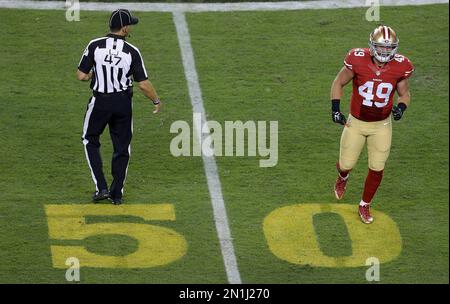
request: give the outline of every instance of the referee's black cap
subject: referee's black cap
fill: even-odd
[[[127,25],[134,25],[138,23],[139,19],[136,17],[132,16],[132,15],[129,10],[125,9],[119,9],[112,12],[109,23],[109,27],[112,29],[119,29]]]

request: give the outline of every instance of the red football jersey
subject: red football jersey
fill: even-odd
[[[353,79],[353,91],[351,99],[350,110],[351,115],[363,121],[379,121],[385,119],[390,115],[393,104],[393,97],[397,87],[397,83],[411,76],[414,70],[414,67],[408,58],[397,53],[392,61],[388,61],[381,69],[374,63],[368,48],[358,48],[350,51],[345,58],[344,65],[349,69],[353,71],[355,75]]]

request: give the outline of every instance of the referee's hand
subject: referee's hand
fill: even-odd
[[[139,82],[139,87],[142,91],[145,96],[152,102],[155,107],[153,113],[154,114],[156,114],[160,112],[161,108],[161,102],[153,86],[150,81],[147,79]]]

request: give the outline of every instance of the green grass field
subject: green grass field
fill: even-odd
[[[258,157],[218,157],[217,162],[241,278],[244,283],[364,283],[367,266],[345,267],[338,263],[358,251],[342,217],[333,212],[329,204],[353,204],[356,212],[367,170],[367,158],[364,152],[352,174],[344,202],[336,202],[332,189],[336,174],[334,165],[338,154],[341,128],[330,120],[329,89],[347,51],[353,47],[366,47],[368,34],[376,24],[364,20],[365,9],[265,12],[191,13],[187,16],[207,117],[222,123],[226,120],[270,120],[279,122],[279,161],[274,168],[259,168]],[[107,32],[108,12],[81,12],[81,22],[66,22],[63,11],[43,11],[0,9],[1,28],[0,121],[0,187],[3,191],[0,197],[0,283],[66,283],[65,269],[53,267],[51,246],[85,246],[89,252],[107,256],[125,256],[137,250],[140,242],[128,236],[114,234],[89,236],[84,240],[65,240],[50,238],[46,205],[89,205],[93,187],[81,140],[83,118],[90,92],[87,84],[76,81],[75,71],[82,52],[90,40]],[[165,103],[162,113],[153,116],[151,104],[136,90],[134,101],[134,134],[131,159],[122,210],[134,205],[170,204],[174,208],[176,219],[144,219],[135,214],[112,216],[106,214],[89,214],[85,225],[128,223],[153,225],[169,228],[168,239],[185,239],[186,246],[175,260],[155,267],[126,268],[122,261],[105,268],[81,267],[81,283],[227,283],[226,276],[201,157],[173,157],[168,149],[174,135],[169,132],[171,123],[177,120],[192,121],[192,112],[176,33],[171,13],[136,13],[140,21],[129,41],[140,48],[152,81]],[[400,52],[413,61],[417,71],[411,80],[412,103],[403,120],[395,123],[393,145],[383,181],[374,201],[375,210],[384,213],[395,223],[401,238],[399,255],[381,265],[381,283],[448,283],[448,167],[448,5],[427,5],[418,10],[414,7],[382,8],[381,19],[396,29],[401,41]],[[323,212],[313,217],[313,230],[322,253],[339,261],[334,268],[285,261],[271,251],[263,228],[270,213],[297,204],[306,208],[318,204]],[[354,229],[365,234],[377,247],[390,252],[387,243],[395,238],[390,235],[379,235],[385,227],[375,221],[371,228],[361,224]],[[105,173],[110,171],[111,144],[107,131],[102,138]],[[301,223],[295,223],[293,240],[305,230]],[[154,249],[146,258],[151,259],[165,254]],[[111,210],[112,206],[99,204],[100,209]],[[344,110],[348,112],[348,102],[343,102]],[[346,100],[351,92],[347,87]]]

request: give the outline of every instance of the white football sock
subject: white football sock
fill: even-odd
[[[339,176],[342,180],[346,181],[349,177],[349,175],[348,173],[346,177],[342,177],[340,173],[339,172]]]
[[[369,204],[371,203],[367,203],[362,200],[361,200],[359,204],[361,206],[371,205]]]

